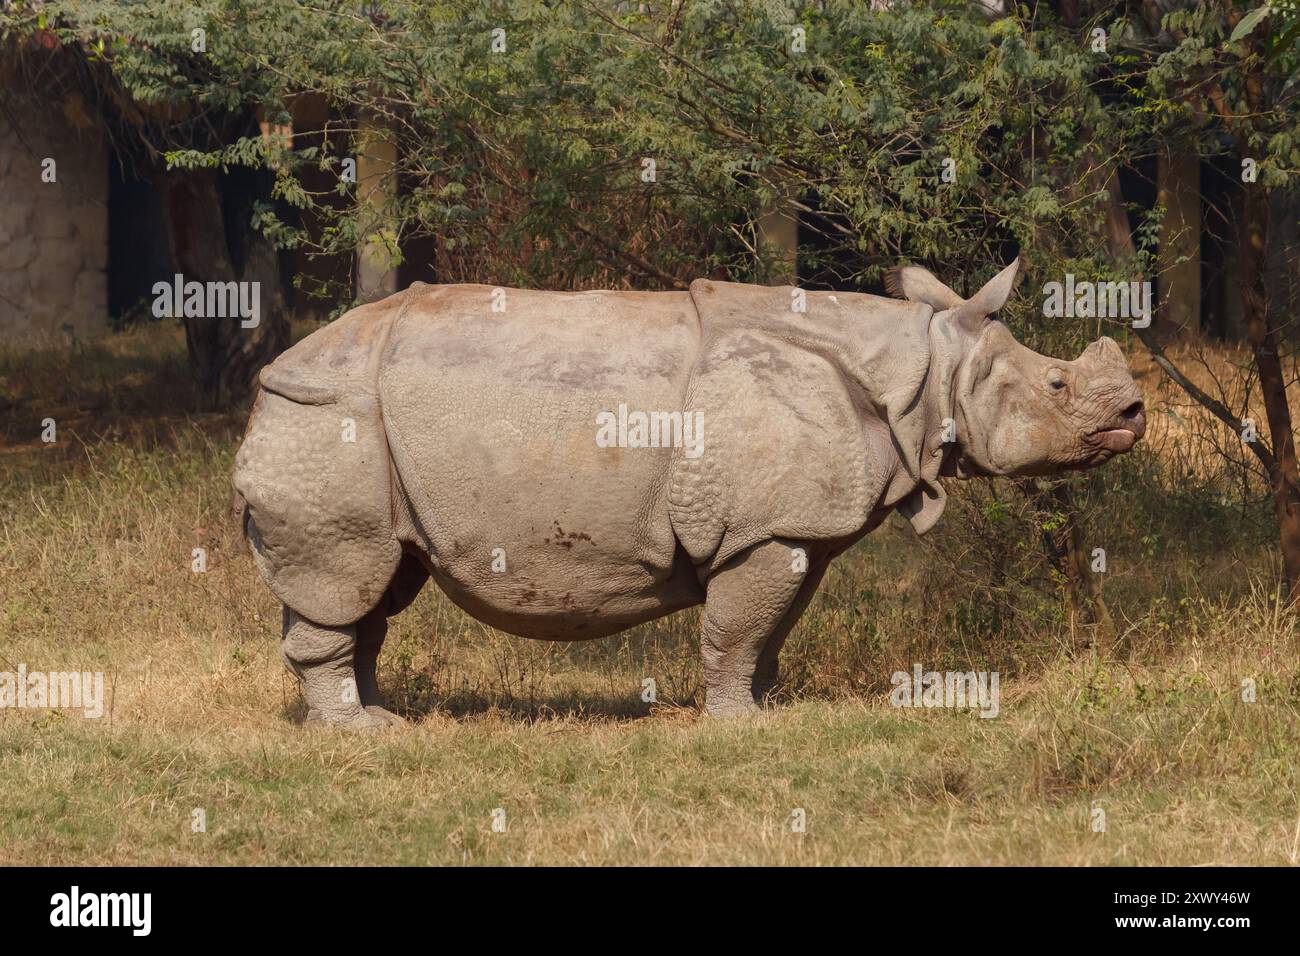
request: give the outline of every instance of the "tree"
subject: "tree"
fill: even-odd
[[[1153,328],[1138,335],[1167,374],[1195,400],[1244,438],[1263,468],[1272,495],[1286,587],[1292,598],[1300,597],[1300,475],[1283,358],[1295,329],[1281,302],[1270,302],[1266,279],[1270,209],[1289,208],[1282,195],[1297,190],[1300,161],[1300,126],[1297,122],[1297,43],[1300,39],[1300,16],[1295,5],[1264,4],[1249,10],[1226,0],[1213,0],[1167,11],[1156,3],[1145,0],[1134,23],[1145,29],[1141,48],[1149,58],[1139,87],[1153,113],[1171,113],[1177,122],[1227,135],[1241,164],[1245,193],[1238,220],[1239,279],[1254,367],[1250,373],[1259,380],[1269,435],[1253,437],[1240,416],[1198,387],[1168,358]],[[1116,256],[1129,257],[1134,249],[1116,237],[1111,246]]]

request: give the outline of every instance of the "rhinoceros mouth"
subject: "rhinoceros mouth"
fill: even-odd
[[[1125,428],[1113,428],[1100,430],[1087,436],[1088,443],[1102,450],[1115,454],[1121,454],[1131,449],[1138,439],[1138,435],[1135,431]]]

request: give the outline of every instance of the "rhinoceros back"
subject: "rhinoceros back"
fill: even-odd
[[[408,292],[356,309],[298,343],[261,371],[262,388],[236,461],[234,484],[244,503],[244,526],[257,566],[274,593],[290,607],[319,624],[338,626],[353,622],[378,604],[402,555],[393,524],[390,467],[376,384],[378,355]]]

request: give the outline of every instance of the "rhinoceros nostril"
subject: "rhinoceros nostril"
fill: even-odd
[[[1120,420],[1123,426],[1129,429],[1140,439],[1145,433],[1145,424],[1144,403],[1139,400],[1126,407],[1120,414]]]

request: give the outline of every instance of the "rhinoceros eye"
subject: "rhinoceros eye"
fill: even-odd
[[[1059,390],[1065,388],[1066,384],[1063,380],[1059,379],[1055,379],[1050,382],[1050,387],[1054,390]]]

